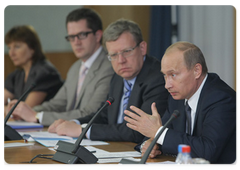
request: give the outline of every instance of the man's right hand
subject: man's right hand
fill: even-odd
[[[57,119],[59,120],[55,120],[54,123],[51,124],[48,129],[48,132],[52,133],[56,133],[56,128],[62,123],[66,121],[62,119]]]
[[[155,144],[149,156],[149,158],[154,158],[158,155],[161,155],[161,150],[160,152],[158,144]],[[142,147],[141,153],[142,151],[142,156],[143,156],[148,148],[152,141],[151,139],[150,139],[145,142],[145,143]]]
[[[82,129],[81,125],[76,124],[74,121],[66,121],[62,119],[60,119],[56,121],[49,127],[48,131],[53,133],[57,133],[58,135],[65,136],[76,137],[80,137],[78,136],[82,133]]]

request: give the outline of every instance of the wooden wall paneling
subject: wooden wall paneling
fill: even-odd
[[[145,40],[148,44],[149,39],[149,35],[150,17],[150,6],[144,6],[138,5],[134,6],[118,5],[112,6],[98,5],[96,6],[84,6],[95,10],[95,11],[99,13],[102,19],[103,25],[103,29],[104,29],[111,23],[117,20],[118,19],[123,18],[132,20],[137,23],[140,27],[142,31],[144,41]]]

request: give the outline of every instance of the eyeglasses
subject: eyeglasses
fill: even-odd
[[[76,37],[80,40],[87,38],[88,34],[93,33],[95,33],[93,31],[89,31],[87,32],[81,32],[75,35],[69,35],[65,37],[67,41],[69,41],[73,42],[75,40],[75,36]]]
[[[109,60],[109,61],[113,61],[117,60],[119,55],[120,55],[121,53],[122,57],[126,58],[132,55],[134,49],[140,45],[138,43],[136,46],[132,48],[126,49],[121,52],[113,54],[108,54],[108,56],[107,56]]]

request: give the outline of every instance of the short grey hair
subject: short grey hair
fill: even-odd
[[[133,36],[136,43],[137,44],[141,43],[143,40],[141,30],[137,23],[134,22],[130,20],[124,19],[122,18],[110,24],[106,29],[103,34],[103,45],[106,51],[107,51],[106,46],[106,42],[112,41],[116,41],[122,33],[126,32],[130,32]]]
[[[203,74],[207,74],[208,70],[206,62],[203,54],[201,50],[195,45],[191,43],[184,41],[180,41],[173,44],[166,49],[165,54],[172,50],[173,49],[177,48],[178,50],[183,52],[184,58],[186,65],[187,69],[189,70],[191,69],[198,63],[202,65],[202,72]]]

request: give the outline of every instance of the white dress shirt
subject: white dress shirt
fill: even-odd
[[[194,122],[197,108],[198,101],[200,96],[201,91],[203,87],[203,85],[204,85],[208,75],[206,75],[203,81],[198,89],[194,94],[188,101],[188,103],[191,109],[191,128],[192,126],[191,134],[192,134],[194,126]],[[165,136],[168,130],[168,128],[166,128],[163,132],[162,134],[157,141],[158,144],[162,145],[164,141]],[[163,126],[161,126],[158,130],[156,134],[154,135],[156,136],[160,130],[161,130]],[[187,100],[188,99],[185,99],[185,104]]]

